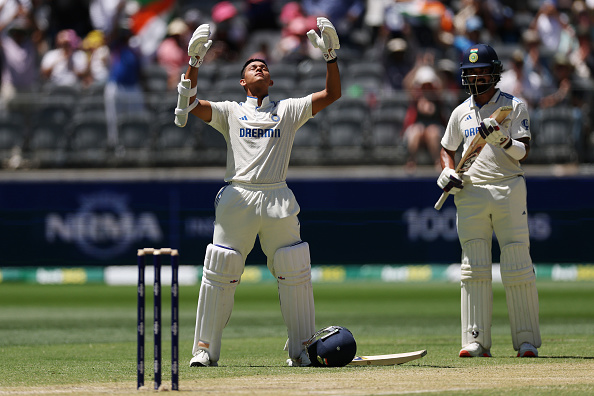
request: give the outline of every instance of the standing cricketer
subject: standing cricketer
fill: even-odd
[[[179,94],[175,121],[177,126],[185,126],[188,114],[197,116],[222,134],[227,144],[227,165],[224,179],[228,184],[219,191],[215,199],[216,215],[213,242],[207,246],[198,302],[194,344],[190,366],[217,366],[220,357],[222,333],[231,315],[236,287],[244,270],[246,256],[250,253],[258,236],[270,270],[277,280],[281,312],[288,330],[288,366],[308,366],[310,362],[303,344],[316,332],[309,245],[300,239],[300,226],[297,216],[301,209],[285,180],[295,134],[302,125],[341,96],[341,83],[335,50],[341,47],[333,24],[327,18],[318,18],[319,37],[313,29],[306,34],[314,46],[320,49],[327,64],[326,88],[302,98],[296,98],[274,101],[269,98],[269,88],[274,85],[266,61],[259,59],[249,59],[242,68],[239,83],[248,94],[245,102],[211,102],[197,98],[197,76],[205,54],[211,45],[209,24],[203,24],[196,29],[189,44],[190,65],[181,79],[178,89]]]
[[[541,344],[538,297],[535,280],[535,274],[529,251],[529,233],[527,217],[526,184],[520,162],[529,154],[531,133],[527,107],[521,100],[496,88],[501,76],[502,66],[493,48],[484,44],[477,44],[464,51],[461,66],[462,83],[471,96],[453,111],[441,142],[442,146],[440,162],[443,169],[437,181],[439,187],[455,196],[458,234],[462,249],[461,280],[461,307],[462,347],[459,357],[490,357],[492,309],[492,239],[494,231],[501,250],[500,263],[502,281],[505,288],[513,345],[518,357],[536,357]],[[466,149],[478,132],[488,142],[471,168],[461,175],[455,172],[454,155],[460,144]],[[501,124],[488,116],[501,106],[513,106],[510,114]]]

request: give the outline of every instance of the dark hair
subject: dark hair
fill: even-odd
[[[258,58],[251,58],[246,61],[241,70],[241,71],[240,75],[242,79],[245,78],[245,70],[247,66],[251,63],[256,62],[261,62],[265,64],[268,68],[268,66],[265,60]]]

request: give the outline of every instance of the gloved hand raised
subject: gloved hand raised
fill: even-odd
[[[193,67],[198,67],[202,64],[205,55],[208,50],[212,44],[212,40],[209,40],[210,32],[210,26],[207,24],[202,24],[195,30],[190,40],[188,47],[188,54],[190,58],[189,64]]]
[[[320,49],[326,62],[330,62],[336,59],[336,54],[334,50],[340,48],[339,39],[335,28],[331,22],[326,18],[322,17],[317,17],[317,25],[321,34],[319,37],[314,30],[310,30],[307,35],[313,46]]]

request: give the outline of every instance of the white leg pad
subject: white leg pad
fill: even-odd
[[[486,240],[479,239],[467,241],[463,246],[462,251],[461,276],[461,314],[462,348],[473,342],[478,342],[486,349],[491,349],[491,334],[492,310],[492,267],[490,247]]]
[[[199,341],[210,345],[208,350],[211,362],[217,362],[220,356],[222,333],[230,317],[234,303],[234,293],[244,269],[244,259],[237,251],[209,244],[206,251],[203,273],[200,289],[198,304],[193,351],[193,355],[197,354],[200,349],[206,349],[198,346]]]
[[[539,303],[534,270],[528,247],[525,243],[514,243],[503,246],[501,256],[501,271],[502,281],[505,289],[514,350],[518,350],[522,343],[528,342],[537,348],[541,346],[541,339],[539,325]]]
[[[304,344],[315,332],[315,313],[313,291],[311,280],[311,270],[309,246],[305,241],[296,245],[278,249],[274,256],[274,273],[278,282],[278,291],[282,315],[288,330],[288,347],[289,357],[297,360],[304,349]]]

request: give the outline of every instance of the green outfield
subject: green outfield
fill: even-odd
[[[314,284],[316,304],[316,326],[343,325],[352,331],[358,343],[358,355],[385,354],[428,349],[425,358],[394,367],[290,368],[285,366],[286,353],[283,349],[286,332],[279,309],[275,283],[263,283],[238,285],[234,312],[224,334],[221,360],[218,368],[190,368],[186,365],[191,357],[198,287],[182,287],[180,303],[180,390],[190,394],[229,395],[286,395],[309,394],[382,395],[410,393],[452,394],[594,394],[594,282],[538,282],[543,345],[538,359],[517,359],[512,349],[503,286],[494,284],[493,335],[492,359],[458,359],[460,294],[458,284],[443,282],[403,283],[368,283]],[[99,393],[135,394],[136,324],[136,290],[134,286],[76,285],[42,285],[22,283],[0,283],[0,394],[95,394]],[[170,379],[169,367],[168,298],[164,297],[163,384]],[[147,384],[151,386],[152,354],[151,335],[147,335]],[[151,310],[147,309],[147,321],[152,321]],[[147,288],[147,301],[151,301],[151,289]],[[170,288],[164,287],[165,297]]]

